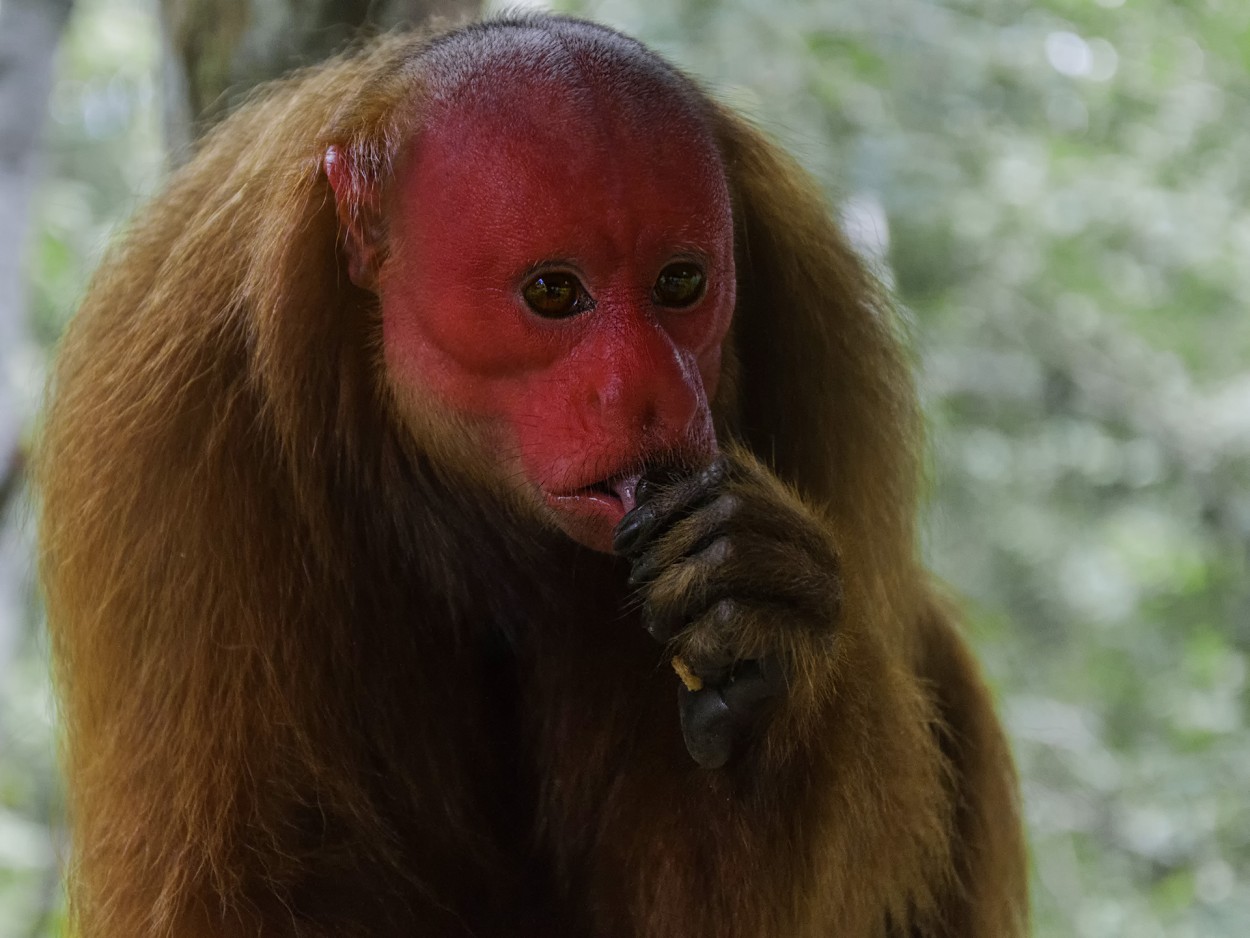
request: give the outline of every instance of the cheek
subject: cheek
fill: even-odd
[[[524,375],[500,387],[495,412],[499,433],[509,440],[526,478],[546,489],[560,487],[560,481],[585,464],[613,459],[624,444],[624,434],[605,421],[597,397],[605,382],[603,366],[574,354],[549,369]]]
[[[697,358],[697,365],[703,387],[705,404],[710,407],[711,402],[715,400],[721,373],[723,342],[718,342]]]
[[[543,334],[531,327],[501,290],[477,287],[469,270],[459,270],[435,252],[409,249],[404,264],[385,269],[381,282],[383,343],[388,366],[396,377],[434,395],[442,404],[463,415],[481,418],[503,417],[516,408],[528,376],[545,372],[568,351],[558,335]]]
[[[563,454],[576,453],[587,443],[587,425],[574,403],[585,396],[576,379],[588,370],[571,366],[577,358],[549,341],[494,321],[481,326],[482,316],[468,317],[450,298],[429,315],[391,296],[383,305],[382,330],[386,368],[398,398],[421,401],[426,409],[442,412],[467,425],[506,475],[515,478],[518,473],[530,482],[542,483],[549,466]]]
[[[707,314],[694,321],[684,322],[677,316],[671,317],[670,331],[679,347],[685,351],[694,365],[702,384],[705,400],[708,404],[715,399],[720,379],[724,345],[730,329],[736,297],[736,290],[733,279],[733,268],[731,263],[726,285],[714,297],[709,297],[710,303]]]

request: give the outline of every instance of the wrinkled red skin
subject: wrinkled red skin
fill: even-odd
[[[434,107],[398,169],[390,213],[388,258],[378,274],[386,365],[391,380],[420,389],[451,411],[482,425],[510,476],[520,476],[552,522],[585,547],[608,552],[614,527],[633,505],[633,486],[645,461],[681,456],[691,462],[708,461],[717,447],[710,412],[735,297],[732,219],[727,185],[717,150],[697,119],[649,90],[630,89],[631,75],[605,88],[529,75],[494,76],[487,96],[469,89]],[[528,307],[521,291],[538,271],[571,271],[581,280],[595,308],[564,319],[544,319]],[[665,265],[694,259],[706,269],[706,290],[696,305],[678,311],[656,306],[651,290]],[[345,189],[330,152],[326,167],[342,203]],[[586,489],[607,479],[614,494]]]

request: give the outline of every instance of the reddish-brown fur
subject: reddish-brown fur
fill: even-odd
[[[394,37],[272,89],[217,129],[104,263],[61,349],[40,460],[45,581],[65,719],[74,844],[70,900],[83,937],[282,935],[912,936],[1011,936],[1023,933],[1026,907],[1020,824],[1011,762],[977,670],[915,553],[918,428],[914,391],[889,306],[835,229],[812,180],[743,120],[709,103],[733,193],[738,239],[738,305],[715,408],[719,439],[736,439],[827,522],[841,555],[844,607],[832,644],[804,646],[789,699],[747,757],[712,772],[694,765],[682,745],[667,658],[637,625],[620,560],[579,549],[531,521],[452,419],[415,400],[397,401],[379,369],[377,301],[351,283],[322,157],[330,145],[351,153],[364,192],[388,176],[398,149],[419,127],[425,36]]]

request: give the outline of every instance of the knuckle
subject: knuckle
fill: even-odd
[[[737,621],[740,616],[740,607],[738,602],[730,597],[720,600],[713,605],[708,617],[711,624],[720,629],[725,629]]]
[[[708,513],[711,518],[720,523],[727,522],[742,511],[742,497],[736,493],[726,492],[718,496],[709,507]]]
[[[686,563],[674,563],[663,569],[651,584],[647,601],[648,605],[653,608],[685,607],[702,587],[704,578],[697,565]]]
[[[730,537],[721,536],[712,541],[703,552],[702,559],[707,566],[722,567],[736,559],[737,551]]]

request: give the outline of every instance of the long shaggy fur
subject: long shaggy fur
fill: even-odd
[[[619,563],[570,547],[513,510],[505,482],[469,463],[452,420],[434,412],[404,416],[382,373],[378,304],[349,281],[322,156],[335,145],[383,192],[401,147],[419,128],[434,36],[395,36],[270,89],[217,129],[104,261],[60,351],[40,455],[43,567],[64,717],[73,830],[72,913],[82,938],[407,935],[784,936],[1010,936],[1022,933],[1026,905],[1020,827],[1011,762],[976,669],[915,556],[918,430],[915,394],[890,307],[833,226],[815,183],[743,120],[704,98],[732,184],[740,295],[716,409],[721,438],[735,438],[826,519],[843,557],[844,614],[829,652],[800,661],[793,701],[749,760],[709,773],[689,762],[676,725],[674,676],[636,622]],[[565,20],[535,19],[485,29],[591,29]]]

